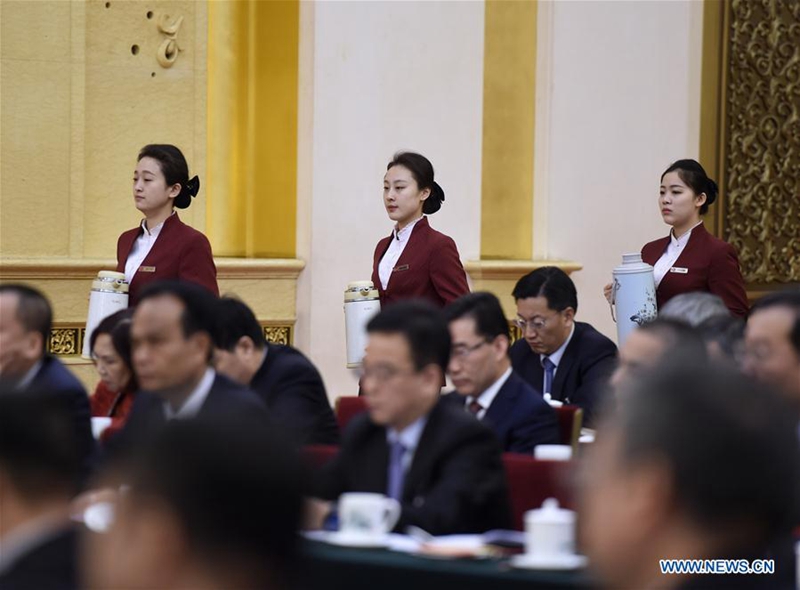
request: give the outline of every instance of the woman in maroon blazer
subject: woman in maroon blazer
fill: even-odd
[[[669,236],[647,243],[641,250],[643,260],[653,266],[657,289],[657,303],[660,309],[669,299],[679,294],[696,291],[705,291],[721,297],[733,316],[745,317],[749,311],[744,281],[739,266],[737,253],[731,245],[707,232],[702,223],[702,217],[717,197],[718,189],[716,182],[709,178],[700,164],[693,159],[678,160],[666,170],[661,178],[659,205],[663,221],[672,227]]]
[[[197,176],[189,179],[187,162],[179,149],[175,145],[146,145],[140,152],[133,180],[133,194],[136,208],[144,214],[145,218],[137,228],[125,232],[120,236],[117,246],[117,272],[123,272],[129,284],[129,299],[131,307],[137,303],[139,294],[145,285],[162,279],[174,279],[185,280],[201,285],[217,295],[216,269],[208,239],[200,232],[181,222],[174,208],[186,209],[199,191],[199,180]]]
[[[432,214],[439,210],[445,198],[444,191],[434,180],[434,170],[429,160],[420,154],[401,151],[388,165],[384,180],[384,204],[389,217],[395,224],[392,234],[379,242],[374,253],[372,280],[377,287],[382,307],[408,298],[425,298],[441,308],[470,291],[454,240],[431,228],[424,214]]]

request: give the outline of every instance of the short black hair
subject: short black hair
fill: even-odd
[[[492,341],[499,336],[509,339],[509,328],[500,301],[494,294],[487,292],[475,292],[463,296],[449,304],[444,310],[446,321],[451,322],[464,318],[472,318],[475,323],[476,333],[490,341]]]
[[[18,392],[0,388],[0,468],[7,476],[16,490],[32,500],[51,497],[55,494],[68,498],[77,492],[83,471],[83,457],[67,402],[47,391],[28,390],[23,395]]]
[[[296,572],[303,500],[303,474],[300,470],[301,463],[291,448],[256,418],[247,416],[227,417],[215,416],[184,421],[176,420],[169,423],[164,430],[135,450],[123,466],[131,486],[131,498],[155,498],[165,503],[174,514],[185,532],[193,554],[211,567],[218,565],[225,571],[232,569],[246,573],[255,588],[289,587]]]
[[[133,309],[129,308],[121,310],[110,315],[103,319],[93,331],[90,338],[90,351],[93,352],[97,339],[100,335],[105,334],[109,335],[111,339],[113,347],[131,373],[132,384],[134,391],[138,388],[133,368],[131,352],[131,332]]]
[[[619,405],[611,420],[621,435],[623,462],[628,465],[642,464],[657,459],[666,461],[673,474],[674,490],[677,500],[692,520],[709,531],[737,532],[738,542],[764,541],[796,525],[798,499],[800,492],[800,447],[797,443],[797,423],[793,413],[787,410],[786,403],[772,390],[745,377],[733,368],[688,361],[680,365],[660,366],[624,383],[626,403]]]
[[[659,318],[638,327],[638,332],[650,334],[663,342],[666,355],[677,356],[681,358],[696,359],[703,362],[707,357],[707,350],[703,339],[699,331],[683,321],[672,318]]]
[[[512,292],[513,297],[517,300],[543,296],[547,300],[549,309],[561,312],[570,306],[576,313],[578,308],[577,294],[575,286],[569,275],[559,268],[552,266],[545,266],[537,269],[520,278]]]
[[[729,315],[712,316],[705,320],[697,326],[697,331],[706,344],[716,343],[728,359],[735,361],[740,352],[740,347],[743,342],[746,324],[743,319]]]
[[[769,294],[757,300],[751,308],[750,313],[751,316],[759,311],[771,308],[786,308],[793,312],[795,319],[789,335],[790,341],[797,354],[800,355],[800,288],[794,287]]]
[[[262,329],[251,309],[242,301],[234,297],[226,296],[219,299],[217,306],[217,318],[218,322],[216,346],[222,350],[232,351],[242,336],[250,337],[257,349],[263,349],[265,345],[265,340]]]
[[[46,348],[52,326],[52,308],[48,300],[43,293],[36,289],[27,285],[11,283],[0,285],[0,294],[15,294],[18,299],[16,317],[27,332],[36,332],[42,335],[43,353]]]
[[[380,312],[367,323],[367,333],[401,334],[408,343],[415,368],[420,371],[430,364],[435,364],[445,371],[449,362],[451,339],[447,324],[441,311],[428,302],[411,300],[395,303]]]
[[[166,280],[153,283],[144,288],[139,298],[138,305],[148,299],[163,296],[171,296],[181,301],[185,307],[181,317],[181,321],[184,337],[187,338],[197,332],[205,332],[212,338],[212,342],[216,342],[217,321],[215,315],[217,307],[217,298],[205,288],[190,282],[174,280]]]

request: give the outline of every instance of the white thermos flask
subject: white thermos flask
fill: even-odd
[[[657,314],[656,291],[652,266],[642,261],[640,253],[623,254],[623,262],[613,270],[612,294],[612,318],[616,307],[616,315],[615,320],[617,324],[618,346],[622,346],[628,335],[637,327],[654,319]]]
[[[367,342],[366,327],[371,318],[380,311],[379,294],[371,281],[357,281],[349,283],[344,293],[344,308],[346,328],[347,368],[357,368],[361,366]]]
[[[128,307],[128,284],[123,273],[111,271],[100,271],[92,284],[82,354],[83,358],[91,358],[90,341],[92,333],[101,321],[112,314]]]

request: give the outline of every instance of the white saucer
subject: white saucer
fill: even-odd
[[[387,548],[391,540],[387,534],[376,536],[355,534],[339,531],[341,532],[331,532],[323,541],[335,545],[354,548]]]
[[[553,555],[544,555],[520,554],[512,556],[510,562],[513,567],[536,570],[573,570],[585,567],[588,563],[588,557],[577,554]]]

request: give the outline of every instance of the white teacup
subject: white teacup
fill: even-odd
[[[574,511],[560,508],[558,502],[555,498],[548,498],[542,503],[542,508],[531,510],[525,513],[525,547],[526,553],[539,556],[554,556],[575,555],[575,531],[576,515]]]
[[[534,449],[534,458],[540,460],[546,460],[569,461],[572,457],[572,447],[568,445],[550,444],[539,444]]]
[[[381,536],[392,530],[400,516],[401,506],[396,500],[377,493],[346,493],[340,496],[338,505],[339,529],[342,534],[363,537],[372,537]]]
[[[112,422],[112,418],[108,417],[92,417],[91,422],[92,432],[95,439],[98,440],[104,431],[110,426]]]

